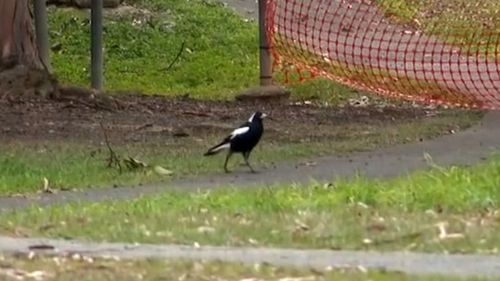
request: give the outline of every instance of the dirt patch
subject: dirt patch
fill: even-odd
[[[373,105],[358,107],[349,106],[339,107],[325,107],[312,104],[243,102],[239,101],[231,102],[202,101],[185,98],[171,98],[125,94],[112,95],[119,107],[96,106],[92,104],[76,102],[72,100],[56,100],[33,96],[9,96],[0,100],[1,119],[0,140],[5,141],[72,141],[86,143],[102,142],[103,136],[99,123],[102,122],[114,143],[166,141],[170,138],[202,138],[208,134],[224,134],[243,122],[256,110],[260,110],[271,115],[265,124],[267,133],[272,139],[299,142],[328,137],[338,138],[338,127],[355,124],[386,126],[439,115],[439,111],[405,106],[400,107],[390,106],[380,107]]]

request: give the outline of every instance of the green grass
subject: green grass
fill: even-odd
[[[258,61],[257,26],[255,22],[247,22],[230,10],[215,2],[198,0],[191,1],[179,0],[133,1],[136,6],[149,10],[151,14],[144,15],[108,16],[105,23],[105,89],[111,91],[135,91],[176,96],[187,95],[198,98],[221,99],[231,99],[236,92],[258,83]],[[427,17],[420,16],[436,2],[432,0],[378,0],[379,4],[389,16],[408,22],[416,19],[421,21],[424,29],[432,33],[451,34],[450,40],[456,43],[472,41],[483,44],[480,48],[484,48],[491,30],[500,30],[500,25],[494,16],[499,7],[493,0],[484,1],[479,5],[468,4],[466,0],[450,0],[438,7],[444,6],[440,14]],[[50,9],[50,27],[51,43],[54,47],[51,55],[55,72],[62,82],[80,85],[89,85],[89,52],[90,30],[88,13],[79,11],[64,9]],[[332,93],[339,96],[352,94],[351,90],[335,85],[336,90]],[[175,58],[182,46],[184,51],[169,70],[164,70]],[[304,91],[293,86],[293,96],[301,98]],[[328,90],[322,97],[330,98]],[[315,85],[311,85],[311,91],[315,91]],[[485,47],[493,53],[490,45]],[[460,31],[461,37],[456,35],[456,31]],[[456,6],[462,9],[449,9]]]
[[[359,92],[354,89],[350,88],[326,79],[317,78],[317,79],[310,80],[300,83],[294,83],[289,85],[292,93],[292,97],[294,100],[305,101],[320,101],[328,104],[329,105],[335,105],[346,104],[350,98],[360,98],[361,96],[367,94]]]
[[[238,15],[218,4],[199,0],[190,1],[178,0],[166,1],[135,1],[134,5],[152,12],[151,16],[129,15],[119,16],[110,14],[106,17],[104,34],[105,54],[104,84],[107,91],[122,91],[173,96],[187,96],[203,99],[232,99],[239,91],[258,84],[258,50],[257,25],[253,22],[246,22]],[[64,83],[85,86],[90,84],[89,69],[89,60],[90,29],[88,12],[64,9],[50,9],[50,31],[52,48],[51,57],[54,70],[59,79]],[[356,91],[331,81],[307,81],[299,85],[290,85],[293,99],[305,100],[313,97],[334,104],[360,95]],[[169,70],[165,70],[175,59],[182,48],[181,55]]]
[[[418,9],[421,7],[415,3],[410,4],[408,0],[377,0],[376,2],[380,5],[387,16],[392,17],[396,17],[400,20],[404,22],[411,22],[417,15]]]
[[[438,276],[431,276],[419,277],[407,275],[401,273],[381,272],[372,271],[365,273],[355,269],[317,271],[304,269],[295,269],[283,267],[276,267],[264,264],[251,266],[247,266],[237,263],[207,262],[172,261],[149,260],[145,261],[120,261],[97,259],[91,259],[87,257],[82,257],[78,259],[56,257],[52,258],[38,257],[32,259],[7,257],[0,258],[0,276],[6,276],[14,270],[22,277],[28,276],[31,272],[41,271],[45,280],[54,281],[86,280],[98,281],[125,280],[237,280],[278,280],[282,281],[289,280],[299,281],[328,280],[348,281],[353,280],[366,281],[370,280],[391,281],[404,281],[408,280],[421,281],[441,280],[445,281],[460,280],[482,280],[480,279],[460,279]]]
[[[498,253],[500,222],[500,194],[497,189],[500,184],[500,158],[494,156],[489,162],[470,168],[453,167],[445,169],[437,167],[430,171],[416,173],[391,180],[369,180],[361,177],[351,180],[338,180],[331,184],[312,184],[305,186],[279,186],[257,189],[234,189],[230,188],[194,193],[167,193],[154,197],[121,202],[75,204],[49,208],[32,208],[4,214],[0,219],[1,232],[7,235],[40,236],[128,242],[192,244],[196,242],[202,245],[267,246],[307,248],[399,250],[403,249],[428,252],[467,253]],[[444,224],[447,235],[439,235],[439,224]]]
[[[464,0],[376,0],[386,14],[386,15],[401,22],[414,25],[418,23],[417,28],[422,29],[428,33],[436,35],[445,39],[448,43],[455,44],[460,47],[463,52],[470,52],[473,56],[477,52],[484,55],[487,51],[492,56],[498,49],[497,43],[500,30],[499,10],[500,12],[500,3],[495,0],[470,1]]]
[[[106,17],[104,33],[105,53],[104,81],[105,89],[109,91],[122,91],[173,96],[187,96],[203,99],[232,99],[239,91],[258,84],[258,31],[256,23],[244,21],[240,16],[218,4],[207,1],[196,0],[192,1],[179,0],[155,1],[135,1],[134,5],[153,13],[149,15],[133,14],[120,16],[110,14]],[[63,83],[84,86],[90,85],[89,66],[90,25],[88,12],[66,9],[50,9],[50,39],[53,47],[51,54],[53,68],[57,76]],[[301,100],[316,97],[331,103],[358,96],[358,92],[330,81],[307,81],[300,85],[290,85],[292,98]],[[167,71],[166,69],[175,59],[182,49],[178,59]]]
[[[136,5],[149,10],[154,14],[149,18],[126,16],[122,17],[112,16],[106,17],[104,33],[105,53],[105,63],[104,78],[106,90],[122,90],[171,95],[187,95],[203,98],[230,98],[234,92],[258,83],[258,45],[256,24],[246,22],[232,11],[219,5],[204,1],[164,0],[166,1],[135,1]],[[62,82],[80,85],[89,85],[89,59],[90,29],[88,13],[74,10],[50,9],[49,19],[50,39],[53,46],[52,63],[56,74]],[[184,47],[179,59],[169,70],[164,70],[175,58],[184,42]]]
[[[215,143],[222,135],[200,136],[204,142],[196,141],[196,137],[176,139],[168,141],[113,146],[117,154],[122,157],[130,156],[147,163],[150,167],[132,171],[124,170],[121,174],[117,169],[105,168],[109,154],[104,144],[96,145],[89,145],[74,143],[41,142],[37,144],[23,143],[4,143],[0,147],[0,195],[34,192],[42,190],[44,177],[48,180],[50,187],[56,190],[72,188],[85,188],[118,185],[132,185],[165,181],[175,178],[222,172],[223,155],[210,158],[201,156],[207,148],[206,143]],[[441,116],[406,122],[397,122],[388,127],[386,123],[374,124],[344,123],[334,127],[317,126],[316,130],[322,137],[304,137],[301,141],[291,142],[287,139],[277,139],[271,131],[264,135],[261,145],[257,146],[251,160],[258,171],[282,162],[304,160],[314,156],[351,153],[357,151],[365,151],[399,143],[405,143],[435,137],[450,129],[465,128],[475,123],[478,119],[479,115],[447,112]],[[172,176],[157,175],[152,168],[155,164],[175,172]],[[247,167],[238,167],[237,163],[242,163],[242,158],[236,155],[229,164],[231,169],[245,170]]]

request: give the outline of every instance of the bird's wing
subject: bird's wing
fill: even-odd
[[[238,136],[247,133],[250,129],[250,125],[252,125],[248,122],[246,122],[239,127],[232,131],[230,135],[229,135],[220,143],[211,148],[204,154],[205,156],[212,155],[217,153],[223,149],[229,148],[231,140]]]
[[[232,131],[223,141],[223,143],[231,141],[233,138],[237,136],[245,133],[249,131],[251,123],[249,122],[245,122],[237,128]]]
[[[249,126],[245,124],[245,125],[234,130],[230,135],[230,139],[232,139],[237,136],[240,135],[244,134],[250,130],[250,128]]]

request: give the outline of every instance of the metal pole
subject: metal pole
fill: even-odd
[[[267,0],[258,0],[259,20],[259,30],[260,52],[260,82],[261,86],[267,86],[272,84],[272,67],[271,60],[270,45],[268,41],[267,34],[266,19],[266,12]]]
[[[92,0],[91,3],[91,85],[93,89],[101,90],[103,82],[103,54],[102,41],[103,19],[102,15],[103,13],[103,0]]]
[[[41,59],[43,63],[49,71],[51,70],[49,52],[49,39],[47,17],[47,13],[46,0],[34,0],[34,17],[35,23],[36,41],[38,49]]]

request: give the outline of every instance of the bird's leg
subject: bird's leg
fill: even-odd
[[[224,165],[224,169],[226,173],[229,173],[230,172],[227,168],[228,161],[232,154],[232,153],[233,152],[229,151],[226,157]]]
[[[245,152],[244,154],[243,152],[243,156],[246,164],[250,169],[252,173],[256,173],[257,172],[253,169],[248,160],[250,154],[249,152]]]

